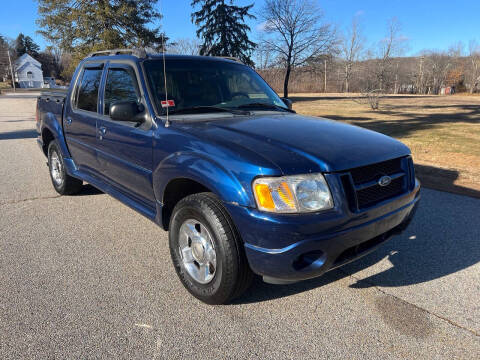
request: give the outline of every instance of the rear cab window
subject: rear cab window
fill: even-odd
[[[78,83],[77,88],[75,106],[76,109],[93,112],[97,113],[98,105],[98,96],[99,90],[102,74],[103,69],[98,67],[94,68],[86,67],[83,71]]]

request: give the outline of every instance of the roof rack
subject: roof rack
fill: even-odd
[[[136,57],[140,58],[144,58],[147,57],[147,52],[143,49],[112,49],[110,50],[96,51],[89,54],[88,57],[103,56],[113,56],[123,54],[129,54]]]
[[[243,63],[240,59],[239,59],[235,57],[223,56],[216,56],[214,57],[225,59],[230,60],[240,63],[244,64]]]

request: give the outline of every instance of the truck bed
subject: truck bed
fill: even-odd
[[[55,98],[57,97],[64,98],[66,97],[68,93],[68,89],[60,89],[54,88],[56,89],[45,89],[41,90],[39,98],[40,97],[46,97]]]
[[[63,108],[65,99],[67,95],[67,91],[63,89],[59,90],[51,91],[53,89],[49,89],[49,91],[42,91],[41,95],[37,99],[37,110],[41,118],[43,119],[54,116],[59,124],[62,125]]]

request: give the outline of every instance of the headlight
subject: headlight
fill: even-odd
[[[290,213],[311,212],[329,209],[333,207],[333,200],[324,176],[321,174],[312,174],[310,175],[301,175],[281,177],[265,177],[256,179],[253,183],[253,188],[258,208],[264,211],[280,213]]]

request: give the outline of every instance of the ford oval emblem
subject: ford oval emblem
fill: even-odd
[[[383,187],[388,186],[391,182],[392,180],[390,176],[385,176],[387,175],[383,176],[378,180],[378,185]]]

